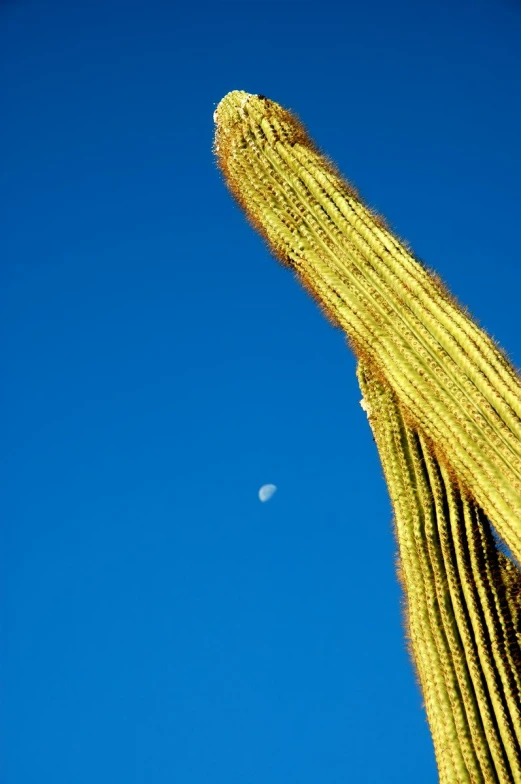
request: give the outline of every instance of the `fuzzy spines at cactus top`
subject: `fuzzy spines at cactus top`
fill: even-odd
[[[215,142],[214,149],[219,159],[219,163],[226,165],[224,160],[229,152],[230,142],[237,141],[237,137],[234,133],[239,125],[243,128],[239,138],[248,133],[255,134],[261,141],[264,135],[266,142],[274,145],[278,140],[291,145],[299,142],[310,147],[316,152],[318,151],[303,125],[296,115],[275,102],[261,95],[252,94],[236,90],[229,93],[220,101],[214,113],[214,120],[216,124]]]
[[[233,196],[254,228],[266,241],[271,252],[286,266],[295,266],[284,246],[274,241],[274,237],[267,232],[265,224],[259,220],[258,211],[252,203],[245,190],[245,180],[239,175],[240,163],[246,150],[251,154],[253,144],[260,150],[270,147],[275,149],[278,143],[293,147],[297,145],[314,155],[320,157],[321,164],[331,177],[352,195],[358,197],[356,189],[344,181],[335,164],[316,144],[297,115],[279,104],[262,95],[248,93],[244,91],[235,90],[228,93],[219,103],[214,113],[215,131],[213,149],[218,165]],[[381,220],[375,214],[375,220]]]

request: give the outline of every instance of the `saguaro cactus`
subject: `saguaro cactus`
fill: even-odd
[[[503,782],[519,780],[521,720],[519,698],[521,663],[519,637],[521,610],[520,575],[514,563],[496,547],[488,522],[468,491],[436,457],[434,449],[422,432],[407,422],[396,396],[362,361],[359,365],[358,374],[394,508],[402,578],[407,598],[407,624],[412,653],[424,696],[442,782]]]
[[[490,338],[469,317],[440,283],[366,206],[329,160],[321,154],[295,116],[267,98],[234,91],[223,98],[216,111],[215,154],[230,190],[281,262],[293,269],[330,319],[344,330],[359,360],[359,380],[394,507],[411,648],[424,696],[442,782],[521,782],[521,576],[515,563],[497,549],[487,520],[491,520],[517,560],[521,561],[521,383],[511,364]]]

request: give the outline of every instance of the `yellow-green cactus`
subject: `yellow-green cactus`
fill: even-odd
[[[442,782],[521,782],[521,577],[515,563],[496,549],[487,518],[491,520],[517,560],[521,562],[521,385],[517,374],[497,346],[469,317],[437,280],[362,201],[311,141],[300,121],[279,105],[263,97],[235,91],[224,97],[216,111],[215,153],[230,190],[277,257],[294,270],[329,318],[344,330],[359,360],[359,379],[394,508],[412,654],[424,696]]]
[[[424,696],[427,714],[433,737],[441,782],[519,782],[521,771],[520,742],[521,738],[520,689],[521,666],[519,624],[521,617],[521,581],[519,573],[510,559],[496,548],[488,522],[468,492],[436,458],[429,440],[403,416],[396,395],[361,361],[358,375],[394,509],[402,579],[407,599],[406,621],[411,650]]]

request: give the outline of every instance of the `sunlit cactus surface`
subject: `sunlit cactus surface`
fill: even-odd
[[[279,260],[292,269],[331,321],[345,332],[358,359],[358,377],[369,422],[373,430],[395,514],[401,578],[406,598],[406,629],[434,743],[440,782],[521,782],[521,534],[521,383],[512,365],[490,337],[468,315],[441,283],[362,201],[357,193],[311,140],[302,124],[293,114],[265,97],[234,90],[221,100],[214,115],[216,126],[214,149],[220,169],[233,196]],[[509,548],[512,559],[497,548],[490,522]]]

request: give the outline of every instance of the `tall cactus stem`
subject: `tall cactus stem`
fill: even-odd
[[[394,509],[403,583],[406,595],[412,654],[418,671],[442,782],[521,782],[520,697],[517,686],[520,670],[520,638],[514,631],[518,612],[513,605],[519,602],[519,592],[514,602],[505,599],[506,572],[515,571],[515,565],[503,554],[499,565],[497,550],[487,521],[444,466],[438,463],[427,440],[403,419],[396,396],[388,385],[381,382],[367,363],[360,362],[358,375]],[[517,574],[517,590],[521,593],[521,575]],[[493,609],[497,617],[489,618]]]
[[[399,553],[399,572],[405,595],[405,623],[411,652],[423,695],[442,784],[521,784],[521,574],[517,564],[521,561],[521,383],[508,358],[447,291],[436,275],[428,270],[390,230],[382,219],[365,205],[352,185],[342,179],[332,162],[321,153],[293,114],[266,98],[235,91],[224,97],[215,112],[216,130],[214,148],[220,168],[234,197],[281,263],[291,268],[330,321],[345,332],[359,361],[358,377],[392,502]],[[512,559],[497,547],[489,519],[513,554]]]
[[[236,91],[227,95],[216,109],[216,155],[230,189],[280,261],[292,267],[325,310],[378,369],[386,376],[410,417],[438,447],[439,454],[466,485],[481,508],[491,518],[510,549],[521,557],[521,388],[517,374],[490,338],[479,329],[433,276],[361,201],[352,187],[342,180],[331,163],[318,151],[295,116],[268,99]]]

